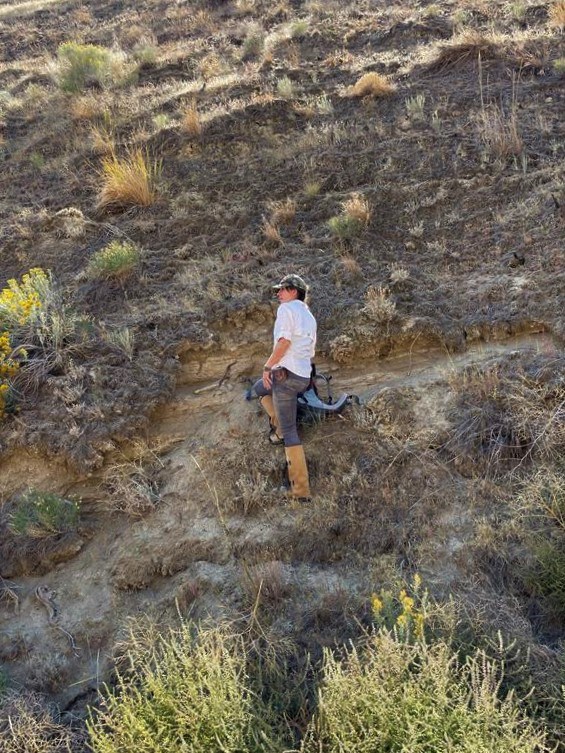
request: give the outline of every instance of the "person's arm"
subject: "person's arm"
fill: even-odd
[[[263,383],[266,389],[270,389],[272,385],[270,370],[278,364],[290,346],[291,341],[282,337],[277,340],[274,346],[271,354],[265,363],[262,376]]]

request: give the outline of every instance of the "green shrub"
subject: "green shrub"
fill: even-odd
[[[292,81],[287,75],[277,81],[277,91],[278,95],[284,99],[289,99],[293,97],[294,93],[294,85]]]
[[[77,502],[65,499],[54,493],[40,491],[33,489],[29,489],[16,500],[15,504],[8,517],[8,526],[13,534],[33,538],[42,538],[67,532],[73,530],[78,522],[79,507]]]
[[[89,84],[96,83],[103,86],[107,84],[111,77],[112,56],[110,51],[97,45],[88,44],[84,45],[74,42],[68,42],[60,45],[58,49],[59,79],[59,84],[62,90],[71,93],[82,91]]]
[[[362,651],[352,649],[344,659],[337,659],[328,651],[325,656],[324,679],[319,695],[319,705],[300,748],[302,753],[374,753],[382,751],[389,753],[537,753],[548,750],[544,732],[538,731],[520,712],[518,702],[511,694],[501,699],[502,667],[491,661],[481,652],[477,652],[463,664],[459,663],[452,649],[442,641],[428,646],[423,640],[412,645],[383,630],[372,636]]]
[[[360,219],[344,214],[331,217],[328,221],[328,226],[333,235],[343,240],[348,240],[359,236],[363,230],[364,226]]]
[[[529,591],[536,596],[540,597],[551,616],[558,621],[565,621],[565,468],[562,463],[557,463],[553,467],[541,466],[534,475],[526,481],[516,504],[518,514],[524,517],[528,526],[532,527],[532,544],[533,564],[527,563],[523,574],[525,583]]]
[[[553,66],[555,73],[562,76],[565,75],[565,57],[561,57],[561,58],[556,59],[553,64]]]
[[[123,279],[131,274],[138,265],[140,260],[140,256],[139,251],[133,243],[117,241],[112,242],[102,249],[94,254],[90,260],[87,269],[87,276],[93,279]]]
[[[265,32],[259,25],[251,25],[248,29],[242,45],[242,59],[245,60],[256,57],[263,52],[265,43]]]
[[[0,698],[4,695],[8,687],[8,675],[4,667],[0,665]]]
[[[134,646],[132,658],[133,670],[126,675],[118,675],[116,691],[108,694],[101,712],[89,720],[90,744],[94,753],[122,753],[127,750],[142,753],[249,753],[276,750],[263,722],[261,703],[248,691],[245,669],[245,653],[240,640],[227,637],[218,630],[203,632],[195,636],[187,625],[180,630],[158,638],[155,644],[144,649]]]
[[[534,549],[535,563],[528,574],[527,581],[534,593],[542,597],[546,606],[555,620],[562,623],[565,621],[565,536],[561,535],[560,539],[555,541],[547,539],[539,541]]]

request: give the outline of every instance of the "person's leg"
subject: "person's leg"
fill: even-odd
[[[280,430],[284,438],[285,449],[290,487],[290,494],[295,497],[310,497],[310,491],[308,474],[304,450],[298,435],[296,423],[297,413],[297,395],[307,389],[309,380],[290,373],[284,382],[274,382],[273,389],[274,404],[279,418]]]
[[[276,412],[272,395],[272,390],[265,388],[262,379],[259,379],[252,388],[259,397],[259,401],[263,409],[267,414],[269,418],[270,428],[269,441],[273,444],[283,444],[283,438],[279,428],[279,423]]]
[[[298,435],[296,422],[297,416],[297,395],[308,387],[309,380],[288,372],[287,378],[283,381],[273,380],[273,400],[276,413],[278,417],[280,433],[283,435],[285,447],[300,445],[301,441]]]

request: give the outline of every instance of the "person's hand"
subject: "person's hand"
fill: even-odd
[[[263,385],[265,388],[270,390],[272,387],[272,380],[271,373],[270,369],[265,369],[263,370],[262,379]]]

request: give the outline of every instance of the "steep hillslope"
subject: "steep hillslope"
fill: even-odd
[[[244,0],[213,2],[42,0],[0,3],[0,334],[8,338],[0,352],[0,423],[0,688],[42,694],[70,714],[81,714],[111,675],[130,621],[147,615],[162,627],[181,618],[257,620],[273,642],[292,641],[301,655],[319,659],[322,648],[353,640],[371,623],[371,594],[419,574],[440,602],[453,594],[473,643],[493,645],[499,629],[523,651],[528,669],[543,686],[541,707],[559,736],[560,714],[551,694],[563,675],[563,511],[564,170],[563,3],[450,2],[436,4]],[[312,283],[311,307],[320,324],[319,364],[340,390],[358,393],[362,403],[331,423],[303,428],[315,496],[311,505],[298,507],[284,501],[282,455],[268,445],[257,404],[244,400],[245,388],[268,354],[274,311],[269,285],[291,270]],[[30,527],[22,513],[31,498],[69,513],[64,525]],[[9,296],[34,267],[49,271],[41,298]]]

